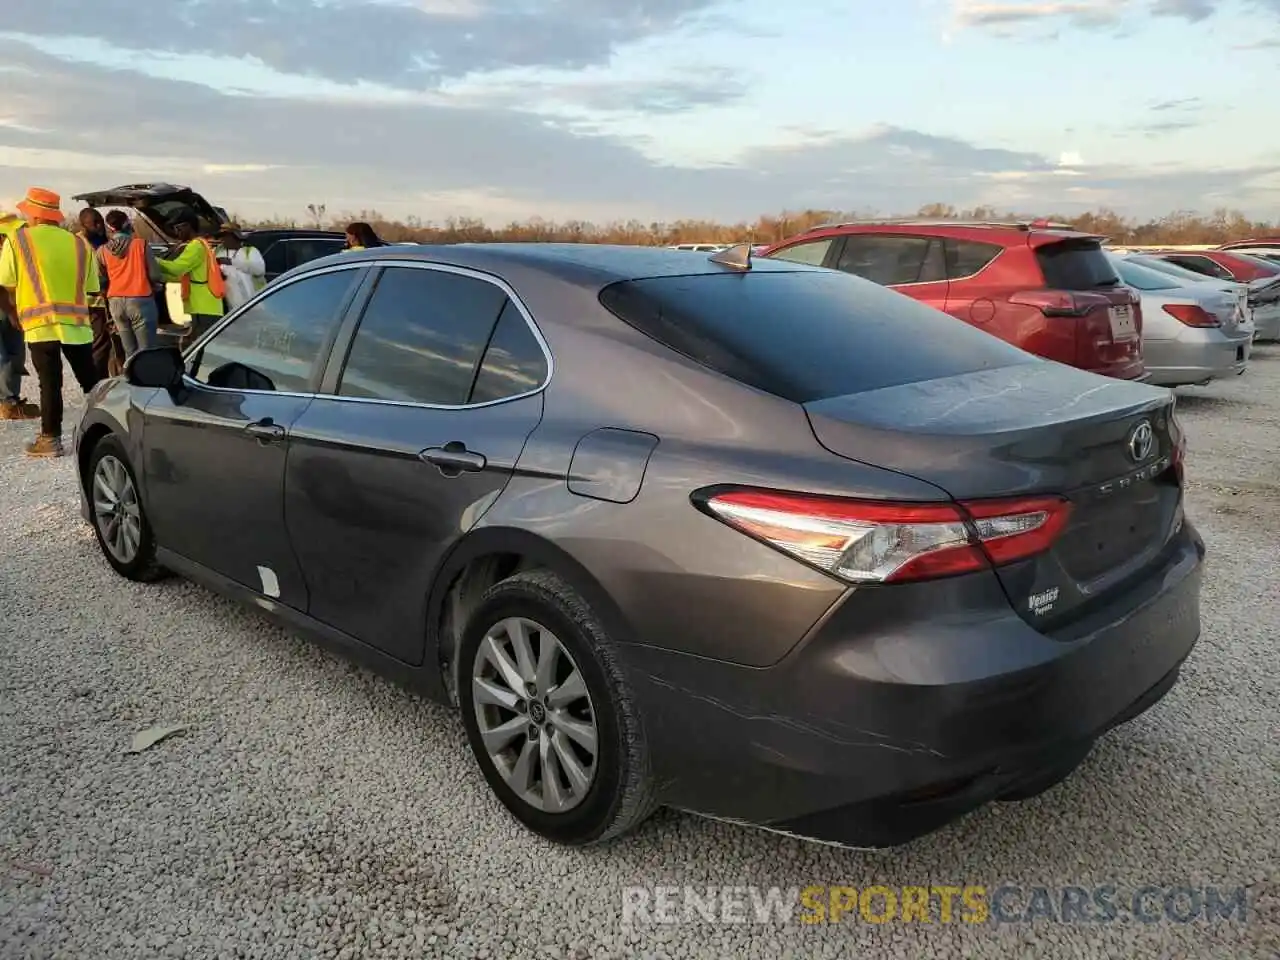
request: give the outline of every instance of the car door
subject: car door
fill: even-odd
[[[999,271],[986,269],[1004,249],[1001,245],[968,240],[947,239],[943,241],[949,283],[945,311],[959,319],[993,332],[992,322],[1007,309],[1007,301],[1011,291],[1007,283],[998,277]]]
[[[308,605],[305,584],[285,531],[283,489],[290,428],[310,403],[344,309],[363,270],[357,265],[297,277],[235,314],[187,353],[188,369],[184,392],[176,398],[159,390],[143,410],[144,470],[148,515],[159,544],[200,565],[275,600],[304,611]]]
[[[488,275],[424,264],[383,265],[365,305],[348,323],[328,369],[322,391],[293,425],[285,488],[285,509],[289,533],[309,588],[311,616],[412,665],[422,662],[426,603],[434,571],[452,546],[482,517],[508,483],[526,440],[542,417],[542,389],[550,371],[549,355],[531,319],[510,290]]]
[[[889,287],[940,310],[945,310],[949,286],[943,244],[940,239],[910,235],[868,233],[846,235],[842,246],[833,264],[835,268]]]

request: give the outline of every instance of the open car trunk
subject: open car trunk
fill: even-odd
[[[75,201],[97,208],[115,208],[133,209],[149,224],[160,240],[169,245],[177,242],[173,230],[173,221],[183,212],[193,213],[208,231],[215,232],[219,226],[229,221],[229,216],[223,208],[212,205],[201,195],[189,187],[165,183],[147,183],[121,186],[74,196]],[[181,326],[191,321],[184,309],[179,284],[170,283],[166,285],[165,298],[170,320]]]
[[[1086,614],[1160,560],[1182,524],[1181,433],[1175,417],[1173,392],[1133,382],[1099,377],[1051,361],[1000,367],[804,404],[817,440],[832,453],[894,469],[932,483],[957,500],[1058,495],[1071,503],[1065,526],[1045,552],[995,569],[1012,605],[1030,624],[1046,632]]]
[[[93,207],[116,207],[136,210],[165,242],[172,243],[176,241],[173,231],[173,220],[183,212],[192,212],[211,233],[229,220],[226,211],[209,203],[203,196],[188,187],[164,183],[148,183],[122,186],[78,195],[73,199]]]

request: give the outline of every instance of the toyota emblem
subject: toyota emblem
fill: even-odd
[[[1154,443],[1153,429],[1148,421],[1144,420],[1135,426],[1131,431],[1128,438],[1128,452],[1133,461],[1139,463],[1146,459],[1151,454]]]

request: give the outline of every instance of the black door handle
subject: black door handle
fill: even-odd
[[[455,477],[464,472],[476,472],[484,470],[487,465],[487,458],[481,454],[468,451],[464,443],[457,441],[452,441],[441,447],[431,447],[420,452],[419,457],[423,462],[436,466],[445,477]]]
[[[243,429],[245,433],[258,439],[259,443],[264,444],[278,442],[284,439],[286,432],[284,427],[274,423],[269,417],[250,424]]]

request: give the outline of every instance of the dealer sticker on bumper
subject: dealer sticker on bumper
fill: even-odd
[[[1109,307],[1109,318],[1113,340],[1128,340],[1137,338],[1137,330],[1132,308],[1126,305]]]

